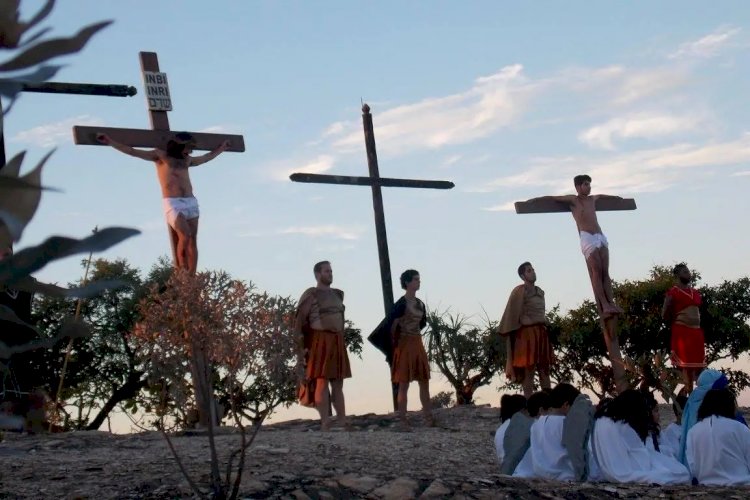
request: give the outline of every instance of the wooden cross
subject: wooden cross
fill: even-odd
[[[111,84],[64,83],[62,82],[48,82],[36,83],[26,82],[22,84],[22,91],[27,92],[84,95],[110,96],[117,97],[126,97],[135,95],[138,91],[132,86]],[[0,169],[5,165],[6,161],[4,138],[4,127],[0,129]]]
[[[377,157],[373,123],[369,105],[362,105],[362,116],[369,173],[368,177],[297,173],[290,175],[290,179],[296,182],[319,183],[346,185],[371,186],[374,212],[376,235],[380,265],[381,281],[384,310],[386,317],[390,314],[394,303],[393,288],[381,187],[394,187],[444,189],[450,189],[454,187],[454,183],[447,181],[417,180],[407,179],[384,178],[380,177]],[[392,384],[394,410],[397,409],[396,398],[398,391],[398,384]]]
[[[106,134],[117,142],[133,147],[157,148],[164,149],[168,141],[174,138],[175,132],[170,131],[170,127],[167,112],[172,109],[168,87],[165,74],[160,72],[157,54],[152,52],[140,52],[139,56],[146,89],[146,95],[151,125],[151,130],[141,129],[77,126],[73,127],[74,143],[80,145],[88,145],[103,146],[95,137],[100,133]],[[237,135],[202,133],[189,132],[195,140],[194,150],[212,150],[219,146],[227,139],[231,145],[225,151],[244,152],[245,148],[243,136]],[[174,262],[177,263],[176,252],[177,235],[173,228],[168,225],[168,229]]]
[[[620,392],[628,388],[627,381],[625,377],[625,368],[619,344],[617,329],[617,315],[604,315],[598,300],[595,300],[600,314],[600,319],[605,342],[612,367],[616,390]],[[571,212],[570,205],[551,199],[535,199],[514,203],[517,214],[533,214],[548,213]],[[596,211],[609,211],[636,210],[636,205],[634,199],[626,199],[604,198],[595,200]]]

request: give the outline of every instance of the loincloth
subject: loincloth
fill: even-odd
[[[586,259],[597,249],[604,247],[608,247],[608,242],[606,237],[601,233],[592,234],[581,230],[579,234],[582,253]]]
[[[187,220],[198,218],[200,214],[199,211],[199,206],[196,198],[192,196],[188,197],[175,197],[163,198],[163,207],[166,219],[169,225],[174,228],[178,216],[181,215]]]

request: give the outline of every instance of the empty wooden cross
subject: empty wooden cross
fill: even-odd
[[[74,143],[80,145],[86,145],[103,146],[97,139],[97,134],[102,133],[107,135],[117,142],[128,146],[165,149],[168,141],[174,138],[175,132],[170,131],[170,127],[167,112],[172,110],[171,98],[165,73],[160,72],[157,54],[152,52],[139,52],[141,70],[142,70],[151,125],[151,130],[145,129],[113,128],[107,127],[73,126]],[[194,150],[213,150],[222,144],[226,139],[231,144],[226,151],[245,152],[243,135],[233,135],[189,132],[195,140]],[[176,249],[177,235],[174,229],[168,225],[168,230],[173,256],[173,262],[177,263]]]
[[[374,212],[376,235],[380,265],[381,281],[385,316],[389,315],[394,303],[393,288],[381,187],[393,187],[443,189],[450,189],[455,186],[452,182],[444,181],[401,179],[380,177],[376,149],[372,117],[369,105],[364,104],[362,108],[362,116],[369,173],[368,177],[297,173],[291,174],[290,179],[296,182],[319,183],[346,185],[371,186]],[[396,400],[398,389],[398,384],[392,384],[394,409],[397,409]],[[389,347],[375,344],[379,349],[384,350]],[[390,343],[390,339],[383,339]]]
[[[615,385],[618,392],[625,390],[628,386],[625,376],[625,368],[620,349],[617,331],[617,314],[604,314],[603,305],[597,296],[595,280],[599,279],[593,274],[591,264],[587,261],[588,270],[595,296],[595,300],[600,316],[604,339],[612,366]],[[546,197],[540,199],[534,199],[527,201],[515,203],[516,214],[529,214],[571,212],[571,204]],[[636,210],[635,200],[614,197],[594,199],[595,212],[605,211]],[[607,249],[606,266],[606,280],[610,279],[608,274],[609,260]]]

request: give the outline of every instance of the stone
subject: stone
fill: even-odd
[[[439,479],[435,479],[425,490],[420,496],[420,498],[436,498],[448,495],[452,493],[452,490],[443,484]]]
[[[367,494],[378,486],[382,481],[376,478],[368,476],[360,476],[352,474],[336,478],[338,484],[346,488],[362,494]]]
[[[400,500],[412,498],[415,498],[419,486],[418,482],[413,479],[405,477],[399,477],[374,490],[372,493],[375,497],[385,500]]]

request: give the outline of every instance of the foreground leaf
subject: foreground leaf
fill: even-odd
[[[54,260],[77,254],[104,251],[124,240],[141,233],[137,229],[117,227],[103,229],[88,237],[80,240],[72,238],[57,236],[50,237],[43,243],[37,246],[24,249],[0,262],[0,283],[11,283],[37,271],[50,262]]]
[[[33,46],[24,51],[20,54],[0,66],[0,71],[13,71],[27,68],[59,56],[76,53],[82,49],[93,35],[108,25],[113,21],[105,21],[91,25],[80,30],[75,36],[68,38],[63,38],[51,39]]]

